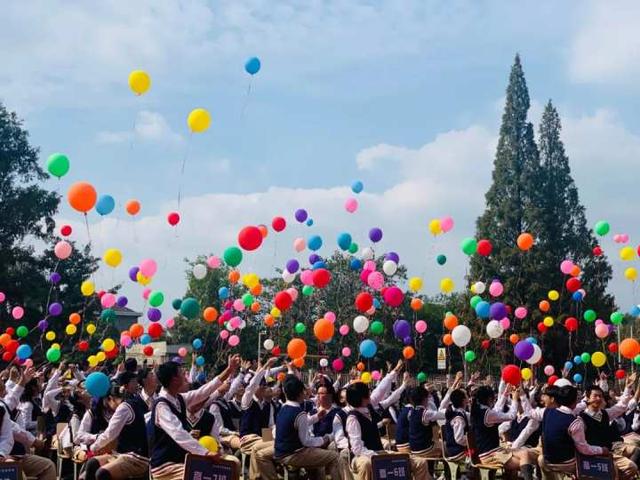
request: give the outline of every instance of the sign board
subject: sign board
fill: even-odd
[[[446,349],[444,348],[438,348],[437,351],[437,369],[440,370],[446,370]]]
[[[0,464],[0,480],[22,480],[22,474],[20,464],[15,462],[4,462]]]
[[[412,476],[409,455],[405,454],[380,454],[371,457],[373,480],[410,480]]]
[[[239,480],[239,471],[237,466],[234,462],[211,456],[204,456],[191,454],[187,454],[185,461],[183,480]]]
[[[586,456],[578,454],[576,456],[577,475],[580,480],[607,480],[615,477],[615,473],[611,456]]]

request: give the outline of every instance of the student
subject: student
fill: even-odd
[[[138,373],[138,384],[142,387],[139,393],[140,396],[147,406],[150,413],[150,411],[157,396],[157,391],[158,383],[156,375],[152,368],[144,367]]]
[[[316,388],[316,406],[313,411],[310,419],[313,424],[313,435],[320,436],[329,435],[333,441],[333,422],[335,417],[340,409],[334,402],[335,391],[331,382],[325,381]]]
[[[209,411],[214,416],[216,432],[219,432],[221,443],[226,447],[234,451],[240,448],[240,437],[233,420],[235,411],[227,399],[227,396],[232,387],[233,383],[225,381],[218,390],[219,395],[210,406]]]
[[[405,391],[402,396],[403,401],[403,405],[397,416],[396,423],[396,433],[395,438],[397,451],[401,453],[410,453],[411,451],[409,443],[409,414],[414,407],[410,400],[410,392]]]
[[[522,447],[526,447],[530,449],[537,449],[541,434],[541,426],[539,421],[533,419],[523,411],[522,402],[518,406],[518,411],[516,417],[508,425],[508,436],[512,449],[518,449]],[[541,399],[541,394],[536,391],[533,396],[534,403],[539,407],[544,405]],[[541,452],[536,451],[537,455]]]
[[[154,403],[152,410],[149,429],[150,464],[152,477],[156,480],[181,480],[184,473],[184,464],[186,453],[192,453],[202,455],[212,454],[202,446],[189,433],[189,426],[187,420],[187,408],[192,404],[201,402],[211,397],[220,384],[231,374],[237,370],[240,361],[238,355],[229,358],[227,368],[218,376],[197,390],[187,391],[188,385],[180,364],[170,361],[158,366],[157,376],[162,388],[158,397]],[[239,463],[235,457],[224,455],[224,459]]]
[[[347,388],[347,401],[351,407],[346,420],[346,431],[353,457],[352,466],[356,480],[372,480],[372,474],[371,457],[383,450],[382,444],[377,426],[372,419],[369,408],[370,402],[370,394],[367,385],[361,382],[355,382]],[[424,479],[431,478],[426,468],[426,460],[411,456],[411,467],[414,478]]]
[[[444,457],[452,461],[461,462],[465,458],[468,447],[467,440],[467,436],[470,421],[468,411],[469,400],[466,391],[462,389],[457,389],[451,392],[450,398],[451,404],[447,409],[445,415],[445,423],[443,433]]]

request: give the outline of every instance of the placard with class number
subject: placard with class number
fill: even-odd
[[[374,480],[409,480],[411,477],[411,467],[409,455],[405,454],[382,454],[371,457],[372,463],[372,472]]]
[[[15,462],[4,462],[0,464],[0,480],[22,480],[22,476],[20,464]]]
[[[576,458],[577,475],[580,480],[608,480],[615,477],[615,473],[611,456],[586,456],[578,454]]]
[[[234,462],[210,456],[206,456],[187,454],[185,461],[183,480],[238,480],[239,476],[239,470]]]

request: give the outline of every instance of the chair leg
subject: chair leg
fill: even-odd
[[[451,480],[456,480],[459,467],[458,463],[454,462],[446,461],[446,465],[448,466],[449,471]]]
[[[56,457],[57,469],[57,480],[61,480],[62,472],[62,468],[63,460],[60,455],[57,455]]]
[[[289,472],[285,465],[283,469],[284,475],[284,480],[289,480]]]
[[[479,469],[481,480],[490,480],[490,470],[486,469]]]
[[[240,477],[242,480],[246,480],[245,475],[245,461],[247,457],[248,456],[244,453],[241,453],[241,466]]]

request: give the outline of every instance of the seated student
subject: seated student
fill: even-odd
[[[511,443],[511,449],[517,449],[524,446],[530,449],[534,449],[538,448],[541,432],[541,426],[539,421],[532,419],[529,415],[525,413],[521,402],[518,406],[518,411],[515,418],[508,425],[507,437]],[[532,397],[536,406],[540,407],[544,406],[541,392],[536,391]],[[540,451],[535,452],[539,455]]]
[[[410,396],[413,407],[409,412],[408,416],[409,424],[409,445],[412,454],[423,457],[432,456],[436,457],[442,454],[437,446],[433,437],[433,424],[436,420],[446,418],[443,412],[427,407],[427,400],[428,392],[422,387],[414,387],[411,391]],[[432,404],[431,407],[436,406]]]
[[[334,418],[340,409],[334,402],[335,396],[335,391],[332,384],[328,381],[324,381],[316,387],[316,404],[312,412],[312,416],[310,420],[313,424],[313,434],[316,436],[330,435],[333,441],[333,424]]]
[[[234,417],[234,410],[227,399],[233,385],[228,379],[218,388],[217,392],[218,396],[209,407],[209,412],[213,415],[215,422],[215,428],[219,435],[221,443],[232,451],[234,451],[240,448],[240,437],[236,426],[233,421]]]
[[[451,393],[450,398],[451,403],[445,413],[445,424],[443,430],[443,440],[444,450],[443,455],[450,460],[455,461],[462,461],[465,457],[468,446],[466,434],[468,433],[470,420],[467,410],[469,401],[466,391],[463,389],[456,389]]]
[[[80,448],[76,442],[82,419],[91,406],[91,396],[82,388],[77,388],[70,397],[70,402],[73,407],[73,415],[68,425],[61,434],[61,438],[62,446],[66,453],[71,455],[76,459],[82,461],[86,458],[84,450]]]
[[[410,453],[411,451],[409,443],[409,413],[415,407],[411,402],[409,392],[405,391],[402,396],[402,407],[399,411],[396,421],[396,433],[395,438],[397,451],[401,453]]]
[[[220,442],[218,431],[215,428],[215,416],[203,407],[211,400],[207,398],[199,402],[191,404],[187,409],[187,419],[190,429],[190,433],[193,438],[198,439],[204,436],[213,436],[219,444]],[[202,386],[197,382],[192,384],[191,385],[191,390],[196,390]]]
[[[474,436],[480,462],[483,464],[501,466],[508,474],[512,474],[519,469],[524,480],[533,480],[534,469],[532,456],[527,449],[522,449],[511,451],[500,446],[499,425],[504,422],[513,420],[516,416],[517,402],[519,395],[517,390],[513,391],[511,409],[505,414],[502,410],[507,397],[503,393],[496,402],[496,396],[492,388],[487,386],[480,386],[476,391],[472,403],[470,415],[471,431]]]
[[[187,421],[187,408],[192,404],[201,402],[211,397],[220,384],[231,374],[237,370],[240,361],[239,356],[235,355],[229,358],[227,368],[218,376],[195,391],[187,391],[188,385],[180,364],[173,361],[166,362],[158,367],[157,377],[163,388],[153,405],[149,428],[150,465],[152,477],[156,480],[181,480],[184,473],[184,463],[187,452],[202,455],[211,455],[209,451],[199,444],[189,433],[189,425]],[[239,463],[235,457],[224,455],[223,459]]]
[[[283,388],[287,400],[280,410],[276,420],[274,458],[286,465],[305,468],[309,473],[311,478],[324,479],[326,466],[331,478],[343,480],[343,468],[338,452],[325,449],[331,442],[330,433],[319,436],[311,436],[307,415],[301,405],[304,400],[305,386],[301,380],[293,375],[288,375],[284,381]],[[267,480],[276,480],[278,476],[272,477],[263,474],[262,479]]]
[[[346,419],[346,431],[353,457],[352,466],[356,478],[360,480],[371,480],[372,472],[371,457],[384,450],[382,444],[377,426],[372,419],[369,408],[370,394],[367,385],[361,382],[355,382],[347,388],[347,401],[351,407]],[[426,460],[411,456],[411,467],[414,478],[423,479],[432,478],[426,468]]]
[[[147,406],[149,413],[157,396],[156,389],[157,391],[158,383],[157,378],[153,369],[147,367],[143,368],[137,373],[138,377],[138,384],[142,387],[139,393],[140,396]]]

